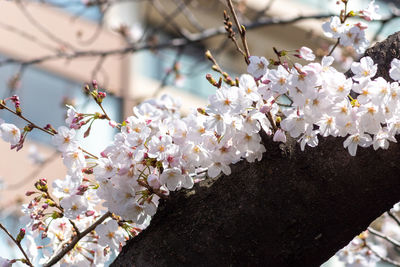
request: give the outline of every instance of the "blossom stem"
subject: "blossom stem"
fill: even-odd
[[[10,112],[14,114],[27,122],[34,128],[38,129],[48,134],[53,135],[55,134],[43,128],[38,126],[25,117],[21,114],[19,114],[8,107],[2,103],[0,103],[0,107],[1,109],[5,109]]]
[[[12,236],[4,226],[0,223],[0,227],[10,238],[17,246],[24,256],[25,258],[26,259],[21,261],[27,265],[33,267],[33,265],[29,259],[26,253],[19,242]]]
[[[161,198],[163,199],[167,199],[168,197],[161,193],[160,190],[156,189],[154,189],[145,182],[140,180],[138,180],[138,184],[144,187],[148,190],[149,190],[150,193],[154,193],[155,194]]]
[[[103,112],[106,118],[106,119],[110,121],[111,119],[110,118],[103,107],[101,103],[98,103],[98,104]]]
[[[339,44],[340,42],[340,38],[338,38],[337,41],[330,51],[327,56],[331,56],[334,51]]]

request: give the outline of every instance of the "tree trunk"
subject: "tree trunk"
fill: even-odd
[[[356,235],[367,228],[372,221],[400,200],[400,165],[397,161],[400,157],[400,146],[392,143],[388,150],[358,149],[356,157],[351,157],[343,147],[344,138],[319,138],[320,144],[315,148],[307,147],[303,153],[294,139],[289,139],[286,145],[272,142],[271,138],[264,135],[262,139],[267,150],[261,162],[254,163],[240,162],[232,167],[232,175],[204,181],[197,185],[191,190],[183,190],[173,194],[169,200],[161,204],[149,227],[128,243],[111,266],[318,266],[326,261],[337,251],[343,247]],[[395,57],[400,58],[400,33],[397,33],[365,52],[379,64],[379,75],[387,79],[391,60]]]

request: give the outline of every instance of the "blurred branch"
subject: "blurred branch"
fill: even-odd
[[[168,78],[175,72],[180,59],[184,51],[184,47],[179,47],[179,48],[176,55],[174,60],[170,68],[171,69],[168,69],[163,78],[160,85],[154,93],[153,96],[154,98],[167,84]]]
[[[36,44],[44,48],[54,52],[58,52],[60,49],[50,45],[42,41],[35,36],[31,34],[13,26],[2,22],[0,22],[0,28],[2,28],[5,30],[20,36],[25,39],[35,43]]]
[[[9,64],[33,65],[42,63],[47,61],[61,59],[65,59],[69,60],[77,58],[88,57],[101,57],[115,55],[120,55],[145,50],[153,50],[185,46],[204,41],[213,37],[225,34],[225,29],[222,25],[221,27],[207,29],[199,33],[185,33],[186,38],[175,38],[162,42],[154,44],[150,43],[136,43],[127,47],[109,50],[98,51],[90,50],[75,51],[70,53],[68,52],[63,52],[39,57],[34,59],[26,60],[21,60],[9,58],[10,59],[0,60],[0,67]],[[249,30],[274,25],[282,25],[289,24],[304,20],[313,19],[323,19],[332,16],[332,14],[317,14],[319,15],[304,16],[300,16],[288,19],[262,18],[250,24],[244,25],[248,31]]]
[[[6,189],[9,190],[17,189],[33,179],[34,178],[49,164],[55,160],[59,158],[57,157],[56,156],[60,153],[57,151],[52,154],[38,166],[28,175],[23,179],[13,184],[7,185]]]
[[[153,6],[162,17],[166,25],[170,25],[176,32],[177,33],[183,37],[186,38],[185,34],[186,33],[182,32],[182,28],[177,24],[176,24],[174,20],[177,15],[182,12],[182,8],[178,6],[177,11],[178,14],[174,14],[173,17],[171,14],[167,14],[165,10],[165,7],[161,4],[159,0],[151,0],[151,3]]]
[[[48,30],[48,29],[39,23],[28,10],[25,6],[25,4],[20,0],[16,0],[16,3],[22,12],[32,25],[45,35],[51,40],[55,42],[61,46],[63,48],[67,48],[71,50],[75,50],[75,47],[71,44],[61,39]]]
[[[190,2],[193,2],[190,0],[174,0],[180,10],[185,17],[191,24],[194,27],[199,31],[203,31],[204,29],[194,15],[187,6]]]

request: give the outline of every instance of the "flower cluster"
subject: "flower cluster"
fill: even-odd
[[[259,111],[263,102],[257,91],[256,81],[249,75],[243,75],[240,80],[238,86],[230,87],[224,86],[219,89],[216,94],[210,97],[210,105],[205,109],[195,110],[183,119],[178,112],[180,104],[168,96],[164,96],[160,99],[147,101],[134,108],[134,115],[126,119],[119,133],[115,137],[114,143],[108,147],[101,153],[102,157],[93,169],[93,173],[100,186],[98,190],[99,197],[106,201],[102,205],[123,218],[141,224],[154,215],[160,197],[167,196],[169,192],[182,188],[191,188],[194,183],[194,177],[201,171],[207,170],[208,176],[215,177],[222,172],[229,175],[231,171],[229,165],[238,161],[242,158],[252,161],[260,158],[265,149],[261,143],[259,132],[262,126],[269,131],[269,123],[264,114]]]
[[[354,74],[353,78],[348,78],[343,74],[332,67],[333,57],[324,57],[320,63],[314,62],[304,66],[296,64],[291,68],[279,64],[278,69],[266,70],[264,76],[260,79],[262,86],[258,88],[265,100],[272,97],[272,101],[286,96],[291,100],[291,105],[281,110],[283,119],[280,124],[281,128],[294,138],[298,138],[302,149],[307,145],[314,147],[318,144],[318,135],[322,136],[345,137],[344,146],[353,157],[356,153],[358,146],[365,147],[372,145],[375,150],[379,148],[388,149],[389,141],[396,142],[395,136],[399,131],[400,124],[399,95],[400,88],[398,82],[389,82],[380,77],[373,79],[377,70],[377,66],[370,57],[363,57],[359,63],[353,63],[351,69]],[[394,59],[391,66],[390,75],[392,79],[399,80],[399,59]],[[253,67],[251,62],[249,70]],[[273,116],[279,115],[273,112]]]
[[[380,258],[376,254],[378,250],[381,256],[384,252],[383,248],[373,245],[367,245],[368,232],[363,232],[358,236],[353,239],[348,245],[336,253],[338,259],[346,264],[346,266],[375,266],[376,262],[380,261]],[[373,253],[371,249],[375,249]]]
[[[369,42],[366,38],[365,31],[368,27],[366,23],[360,22],[354,24],[350,24],[346,22],[349,17],[359,16],[361,18],[367,21],[370,21],[380,19],[381,17],[377,12],[379,8],[372,0],[367,8],[358,12],[352,12],[354,11],[347,12],[347,1],[341,1],[345,3],[345,8],[341,13],[340,17],[336,16],[331,17],[330,21],[325,23],[322,25],[324,33],[327,37],[337,39],[341,46],[353,46],[356,52],[360,54],[364,53],[365,49],[369,47]]]
[[[33,200],[28,204],[23,205],[22,211],[26,214],[22,218],[22,222],[28,231],[25,237],[28,255],[33,263],[39,255],[38,249],[42,250],[42,255],[39,261],[40,265],[48,262],[53,256],[67,245],[73,237],[78,235],[90,226],[94,224],[101,216],[101,212],[95,210],[99,200],[91,186],[89,181],[78,176],[72,177],[68,175],[64,180],[58,180],[54,182],[52,195],[49,193],[46,179],[40,179],[35,185],[37,191],[26,192],[28,196],[35,196]],[[88,266],[88,264],[92,264],[96,266],[103,266],[110,256],[110,252],[117,253],[122,245],[128,237],[128,231],[133,230],[135,225],[133,224],[120,224],[124,227],[122,229],[115,220],[108,220],[103,224],[96,227],[95,232],[91,231],[78,242],[74,246],[62,259],[60,263],[77,266]],[[47,245],[37,245],[38,237],[47,238],[51,240]],[[54,200],[52,196],[57,197]]]

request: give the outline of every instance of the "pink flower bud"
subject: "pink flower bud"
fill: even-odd
[[[16,240],[19,244],[21,242],[25,235],[25,229],[23,228],[21,228],[20,231],[17,236]]]
[[[93,216],[95,213],[95,211],[89,210],[90,211],[86,211],[85,215],[88,217]]]
[[[113,128],[114,128],[118,125],[117,122],[111,120],[110,122],[109,120],[109,125]]]

